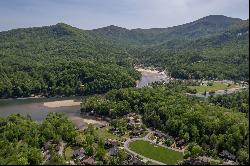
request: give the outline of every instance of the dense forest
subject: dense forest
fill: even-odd
[[[5,119],[0,119],[0,125],[1,123],[0,132],[0,150],[1,148],[0,155],[0,165],[11,164],[13,165],[18,164],[22,165],[27,164],[31,164],[36,165],[40,164],[43,158],[42,155],[41,148],[46,141],[53,139],[57,141],[63,140],[69,143],[74,143],[75,138],[77,134],[75,130],[74,126],[66,117],[61,114],[51,113],[42,124],[37,124],[39,123],[33,121],[29,118],[18,115],[12,115]],[[59,156],[53,156],[56,160]]]
[[[150,46],[139,50],[137,54],[138,60],[137,58],[138,63],[143,64],[147,66],[156,66],[168,69],[172,77],[186,79],[192,78],[197,79],[219,79],[242,80],[248,80],[249,78],[249,20],[240,23],[231,27],[223,32],[214,35],[206,38],[201,38],[192,40],[188,38],[181,38],[165,42],[158,45]]]
[[[155,83],[145,88],[135,88],[136,81],[140,79],[140,73],[133,69],[135,65],[165,69],[173,78],[206,80],[227,79],[235,81],[249,81],[249,21],[222,16],[207,16],[196,21],[182,25],[168,28],[136,29],[129,30],[121,27],[112,26],[91,30],[83,30],[61,23],[50,26],[31,28],[23,28],[0,32],[0,98],[11,98],[37,96],[41,95],[48,97],[77,95],[82,96],[86,95],[81,106],[81,113],[92,113],[113,119],[112,125],[119,128],[120,123],[127,123],[120,119],[129,113],[141,114],[144,125],[153,129],[157,129],[174,137],[182,139],[192,147],[192,145],[199,149],[199,156],[209,156],[217,158],[219,153],[226,150],[236,156],[236,160],[241,164],[249,164],[249,90],[227,95],[210,96],[207,100],[203,100],[185,95],[190,89],[186,87],[199,81],[174,81],[167,84]],[[104,151],[103,142],[93,131],[91,126],[83,132],[77,131],[75,127],[62,113],[50,113],[44,121],[40,123],[35,122],[28,116],[12,115],[6,118],[0,118],[0,165],[9,164],[42,164],[42,153],[41,149],[47,141],[52,140],[58,143],[62,141],[73,146],[80,146],[85,148],[89,156],[96,156],[98,164],[121,164],[125,154],[120,154],[116,157],[107,157]],[[50,162],[45,164],[65,164],[65,159],[54,153]]]
[[[172,77],[184,79],[192,78],[199,79],[219,79],[242,80],[249,80],[249,20],[240,20],[218,15],[213,15],[205,17],[193,22],[173,27],[167,28],[137,29],[128,30],[120,27],[112,26],[107,27],[94,30],[97,33],[109,38],[131,46],[128,52],[133,56],[137,64],[142,64],[146,66],[157,66],[168,70]]]
[[[103,93],[108,91],[112,89],[117,89],[127,87],[132,87],[136,85],[136,80],[139,79],[139,74],[132,69],[122,67],[112,64],[100,64],[91,62],[83,61],[78,62],[74,61],[69,62],[65,61],[57,61],[57,63],[43,64],[37,64],[29,65],[26,63],[22,64],[22,67],[20,64],[2,67],[0,65],[0,97],[27,97],[31,95],[42,95],[46,96],[65,95],[67,96],[72,95],[86,95],[96,93]]]
[[[208,100],[209,102],[214,104],[217,105],[228,108],[233,109],[235,109],[241,112],[249,114],[249,90],[245,90],[243,91],[231,94],[223,95],[210,96]]]
[[[205,17],[193,22],[178,26],[167,28],[139,29],[129,30],[114,26],[106,27],[94,30],[83,30],[61,23],[50,26],[31,28],[23,28],[0,32],[0,97],[24,97],[33,94],[63,95],[79,94],[79,85],[87,84],[85,94],[105,92],[114,88],[134,86],[134,80],[138,79],[138,75],[132,69],[134,65],[139,65],[158,67],[166,69],[172,77],[186,79],[190,78],[201,79],[228,79],[236,81],[249,79],[249,21],[237,19],[218,15]],[[115,73],[107,78],[103,78],[102,69],[104,73]],[[69,71],[72,69],[62,69],[64,65],[73,67],[75,71]],[[104,83],[105,88],[100,88],[99,83]],[[85,69],[80,69],[79,65],[86,65]],[[63,70],[64,76],[56,73]],[[119,83],[117,82],[128,79],[128,83],[123,82]],[[95,67],[97,71],[93,70]]]
[[[81,110],[83,112],[93,112],[99,115],[106,116],[114,118],[121,117],[131,112],[142,114],[143,121],[147,127],[155,128],[170,134],[175,137],[179,137],[183,139],[187,142],[197,143],[203,150],[200,155],[205,154],[209,156],[215,156],[223,150],[227,150],[236,155],[238,160],[242,163],[248,163],[248,143],[249,139],[248,120],[244,113],[221,107],[220,106],[210,105],[204,101],[188,97],[184,93],[186,88],[175,83],[171,83],[165,86],[157,85],[153,87],[147,87],[139,89],[132,89],[132,88],[109,91],[105,96],[95,96],[85,99],[83,102]]]
[[[51,152],[51,159],[43,163],[42,149],[48,141],[53,141],[56,145],[62,142],[66,143],[66,146],[72,146],[83,147],[85,150],[87,155],[91,156],[95,156],[97,164],[116,165],[121,165],[127,155],[124,151],[120,150],[117,156],[109,156],[104,148],[104,140],[98,137],[95,132],[94,127],[90,125],[86,130],[82,131],[77,131],[75,127],[72,122],[68,120],[66,116],[62,113],[50,113],[47,117],[41,124],[31,120],[29,117],[24,117],[20,115],[12,115],[4,119],[0,119],[0,165],[38,165],[42,164],[49,165],[65,165],[66,161],[63,155],[56,154],[56,149],[52,144],[49,148]]]

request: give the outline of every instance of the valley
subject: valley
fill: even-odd
[[[192,165],[197,163],[202,165],[221,164],[249,164],[249,25],[249,21],[220,15],[210,15],[192,22],[168,28],[134,29],[128,29],[112,25],[91,30],[83,30],[64,23],[47,26],[28,28],[21,28],[0,32],[0,165],[8,164],[29,165],[47,164],[94,165],[125,165],[164,164]]]

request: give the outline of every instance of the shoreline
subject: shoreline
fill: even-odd
[[[142,74],[142,75],[151,76],[162,76],[167,77],[166,73],[164,72],[166,71],[161,71],[154,69],[149,69],[139,68],[135,68],[135,70],[136,70]]]
[[[191,94],[193,93],[186,93],[186,95],[191,96],[202,97],[206,98],[213,95],[227,95],[239,92],[245,89],[248,89],[244,87],[239,87],[237,88],[233,88],[227,89],[227,92],[224,91],[226,90],[218,90],[216,91],[212,94],[211,95],[208,91],[205,96],[204,94],[199,92],[200,93]]]
[[[9,101],[7,100],[12,101],[24,100],[39,99],[61,99],[65,98],[80,97],[84,97],[79,95],[62,96],[56,96],[50,97],[39,95],[41,96],[37,96],[23,97],[14,98],[16,97],[5,98],[0,98],[0,101]]]

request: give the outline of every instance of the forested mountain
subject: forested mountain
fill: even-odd
[[[194,78],[199,79],[203,78],[208,79],[221,79],[244,80],[249,80],[249,22],[247,19],[246,21],[241,21],[236,25],[231,26],[231,27],[223,32],[216,34],[212,35],[209,37],[192,40],[188,39],[179,39],[173,40],[156,45],[152,46],[142,49],[137,49],[138,63],[157,66],[167,68],[170,72],[173,77],[182,78]]]
[[[130,69],[132,62],[126,61],[127,54],[123,48],[110,41],[89,32],[75,28],[61,23],[56,25],[37,28],[17,29],[0,33],[0,97],[27,97],[33,94],[37,95],[40,94],[52,96],[57,95],[89,94],[92,93],[102,93],[114,88],[120,88],[130,86],[135,86],[135,82],[138,77],[138,73]],[[116,65],[117,62],[120,66]]]
[[[168,28],[138,29],[134,29],[130,30],[114,26],[106,27],[94,30],[93,31],[105,37],[119,42],[136,46],[129,50],[129,53],[136,59],[136,63],[148,66],[155,66],[165,68],[167,68],[173,77],[185,79],[191,78],[200,79],[220,79],[243,80],[248,80],[249,78],[249,31],[249,20],[244,20],[232,18],[220,15],[211,15],[193,22]]]
[[[106,79],[106,90],[97,89],[101,85],[96,85],[87,93],[103,92],[113,88],[124,87],[112,81],[121,81],[116,74],[121,75],[126,75],[123,81],[130,80],[127,86],[135,86],[134,82],[138,75],[132,68],[134,64],[143,64],[146,66],[157,66],[168,70],[172,76],[177,78],[218,79],[249,80],[249,66],[249,20],[245,21],[224,16],[213,15],[205,17],[193,22],[178,26],[167,28],[139,29],[129,30],[115,26],[111,26],[94,30],[83,30],[61,23],[50,26],[31,28],[24,28],[1,32],[0,33],[0,97],[19,96],[17,97],[28,96],[33,93],[54,94],[70,94],[74,93],[80,84],[79,81],[83,84],[90,83],[89,79],[85,78],[79,78],[83,71],[88,73],[82,77],[88,77],[91,75],[92,80],[99,83]],[[75,69],[75,65],[82,65],[91,66],[91,69],[76,69],[72,77],[72,71],[63,69],[59,66],[62,63],[70,66]],[[72,79],[74,83],[65,83],[68,81],[62,81],[57,73],[62,70]],[[105,68],[104,73],[109,73],[116,72],[112,78],[105,78],[99,74],[93,74],[95,67],[97,72],[101,72]],[[44,73],[48,72],[57,74],[48,78]],[[71,90],[64,90],[69,88],[66,86],[71,86]],[[25,78],[21,81],[17,81],[21,78]],[[28,80],[24,83],[18,84],[23,81]],[[32,85],[27,88],[26,85]]]
[[[22,59],[35,60],[35,61],[40,60],[47,62],[49,62],[47,58],[55,60],[56,59],[65,59],[70,60],[73,58],[81,58],[93,60],[97,61],[99,60],[103,62],[108,61],[108,62],[115,58],[116,59],[127,57],[124,47],[119,46],[113,41],[104,38],[99,35],[86,31],[76,28],[70,26],[62,23],[58,23],[58,24],[50,26],[39,27],[33,28],[25,28],[12,30],[0,33],[0,56],[5,59],[11,55],[22,57]]]
[[[194,39],[202,37],[202,38],[224,31],[231,26],[240,23],[241,19],[232,18],[221,15],[212,15],[205,17],[190,23],[185,24],[177,26],[166,28],[139,29],[134,29],[130,30],[112,25],[110,26],[93,30],[95,32],[109,38],[120,41],[125,42],[130,42],[140,44],[156,44],[161,42],[168,41],[181,38],[190,39]]]
[[[137,29],[129,30],[121,27],[111,26],[93,30],[83,30],[61,23],[50,26],[31,28],[23,28],[0,32],[0,98],[21,97],[28,97],[38,95],[49,97],[55,96],[86,95],[81,105],[81,113],[89,113],[117,120],[131,113],[140,114],[143,124],[155,131],[156,129],[173,137],[182,139],[186,143],[190,145],[194,144],[197,149],[190,147],[196,151],[195,156],[209,156],[217,158],[220,153],[224,151],[236,156],[234,160],[242,164],[249,164],[249,126],[248,122],[249,110],[249,90],[229,95],[209,97],[207,101],[185,95],[188,89],[184,81],[171,81],[163,84],[159,82],[143,88],[131,88],[136,86],[136,82],[140,77],[140,73],[133,68],[136,65],[159,67],[168,71],[172,77],[184,79],[228,79],[237,81],[244,80],[249,80],[249,20],[243,20],[217,15],[205,17],[193,22],[169,28]],[[42,123],[36,123],[29,118],[18,115],[12,115],[7,118],[0,118],[0,164],[41,164],[43,161],[41,149],[47,141],[55,141],[58,145],[62,140],[69,145],[84,147],[88,156],[94,156],[101,162],[96,164],[121,164],[121,159],[115,157],[101,158],[106,154],[104,149],[104,140],[93,134],[93,128],[87,129],[85,133],[76,131],[75,126],[61,113],[50,113]],[[52,151],[51,160],[59,164],[65,163],[62,158]],[[184,153],[191,156],[189,148]]]

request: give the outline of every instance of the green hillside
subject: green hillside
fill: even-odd
[[[211,35],[211,37],[204,38],[200,38],[195,40],[187,39],[189,40],[182,39],[174,40],[166,42],[162,44],[151,46],[143,50],[136,50],[140,53],[137,53],[138,57],[137,59],[139,63],[167,68],[170,72],[173,77],[182,78],[194,78],[198,79],[202,78],[211,79],[221,79],[244,80],[249,80],[249,32],[248,34],[249,27],[248,20],[246,21],[241,21],[237,26],[235,25],[226,30],[222,33]]]
[[[124,49],[109,40],[104,39],[90,32],[78,29],[61,23],[56,25],[37,28],[18,29],[4,32],[0,32],[0,97],[27,97],[32,94],[36,95],[41,94],[48,96],[81,94],[102,93],[114,88],[119,88],[131,86],[135,86],[135,80],[138,79],[138,73],[130,68],[132,62],[126,61],[127,54]]]
[[[0,32],[0,97],[19,97],[28,96],[31,94],[50,94],[48,95],[65,94],[69,95],[75,93],[80,84],[94,82],[85,93],[102,93],[114,88],[126,87],[135,85],[135,79],[138,79],[138,74],[132,68],[134,64],[143,64],[147,66],[152,66],[166,68],[172,76],[177,78],[216,79],[249,80],[249,20],[244,21],[224,16],[216,15],[205,17],[193,22],[178,26],[167,28],[139,29],[128,30],[120,27],[111,26],[90,31],[83,30],[61,23],[55,25],[49,26],[30,28],[23,28]],[[102,73],[117,73],[109,78],[102,74]],[[76,69],[72,71],[61,67],[65,65]],[[63,71],[68,77],[65,78],[57,73]],[[105,84],[106,88],[102,89],[100,85],[96,85],[97,82]],[[122,82],[118,84],[122,80],[129,80],[126,85]],[[46,73],[51,71],[49,75],[55,74],[55,76],[47,76]],[[79,65],[84,65],[85,69],[79,68]],[[124,76],[124,78],[118,78],[118,76]],[[20,78],[24,78],[20,82]]]
[[[155,44],[180,38],[185,39],[192,39],[203,38],[212,35],[216,33],[222,32],[231,26],[237,24],[242,21],[240,19],[232,18],[221,15],[209,15],[211,16],[204,17],[200,19],[190,23],[185,24],[167,28],[162,28],[140,29],[134,29],[130,30],[112,25],[110,26],[93,30],[93,31],[106,37],[115,40],[122,42],[127,42],[137,44]]]

